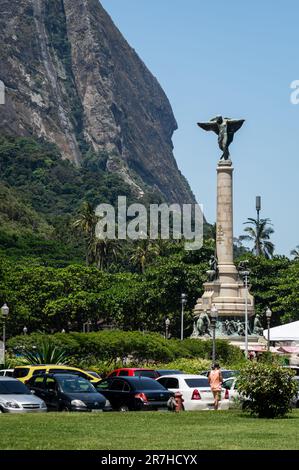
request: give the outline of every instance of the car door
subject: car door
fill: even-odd
[[[111,381],[109,389],[110,393],[110,398],[108,398],[111,404],[111,405],[114,409],[118,409],[122,406],[125,405],[129,405],[130,392],[130,388],[126,381],[120,378],[116,378]]]
[[[177,378],[173,377],[163,377],[159,379],[156,380],[167,389],[170,391],[175,393],[176,392],[179,390],[179,381]]]
[[[45,380],[45,400],[49,411],[58,411],[59,409],[58,385],[54,377],[49,377],[48,375]]]
[[[229,400],[230,404],[233,404],[238,396],[238,392],[236,388],[236,379],[234,378],[231,378],[227,379],[223,382],[222,387],[223,388],[229,391]]]
[[[34,394],[35,395],[45,401],[46,401],[45,398],[46,393],[45,392],[45,377],[41,375],[42,376],[36,376],[30,379],[30,380],[27,385],[28,385],[29,388]]]

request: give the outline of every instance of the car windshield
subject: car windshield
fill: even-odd
[[[168,370],[158,370],[157,372],[162,376],[167,375],[182,374],[182,372],[177,370],[170,370],[166,369]]]
[[[136,370],[134,373],[134,375],[138,377],[139,376],[152,378],[156,378],[158,374],[154,371],[148,370]]]
[[[27,376],[29,372],[29,368],[23,367],[25,368],[16,368],[13,373],[13,377],[17,378],[21,378]]]
[[[88,374],[96,378],[100,378],[100,375],[97,373],[93,371],[87,371]]]
[[[30,393],[29,389],[21,382],[12,380],[1,380],[0,383],[0,395],[5,394],[16,394],[29,395]]]
[[[96,391],[92,384],[87,380],[83,378],[77,377],[67,377],[63,378],[59,377],[59,380],[57,377],[57,380],[61,388],[62,392],[67,393],[96,393]]]
[[[238,376],[238,371],[232,370],[223,370],[225,371],[221,371],[223,378],[225,379],[236,376],[237,374]]]
[[[192,378],[190,379],[185,379],[186,384],[191,388],[204,387],[209,387],[209,384],[208,379],[202,378]]]

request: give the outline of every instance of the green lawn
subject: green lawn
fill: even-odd
[[[52,413],[37,415],[0,415],[0,449],[39,450],[51,449],[56,450],[88,449],[95,450],[139,449],[143,450],[218,449],[299,449],[299,410],[293,411],[287,418],[274,420],[257,419],[233,410],[229,411],[184,412],[179,414],[158,412],[132,413],[102,413],[98,414]]]

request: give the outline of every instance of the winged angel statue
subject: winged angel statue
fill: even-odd
[[[218,136],[218,143],[220,148],[223,152],[221,159],[226,160],[230,159],[229,147],[233,140],[235,134],[242,126],[245,120],[235,120],[221,116],[217,116],[208,122],[198,123],[198,126],[207,131],[211,131],[215,132]]]

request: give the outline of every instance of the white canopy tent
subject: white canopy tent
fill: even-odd
[[[296,321],[291,323],[271,328],[270,329],[270,341],[282,342],[284,341],[293,342],[297,342],[299,345],[299,321]],[[263,333],[264,336],[267,340],[268,334],[268,330],[264,330]]]

